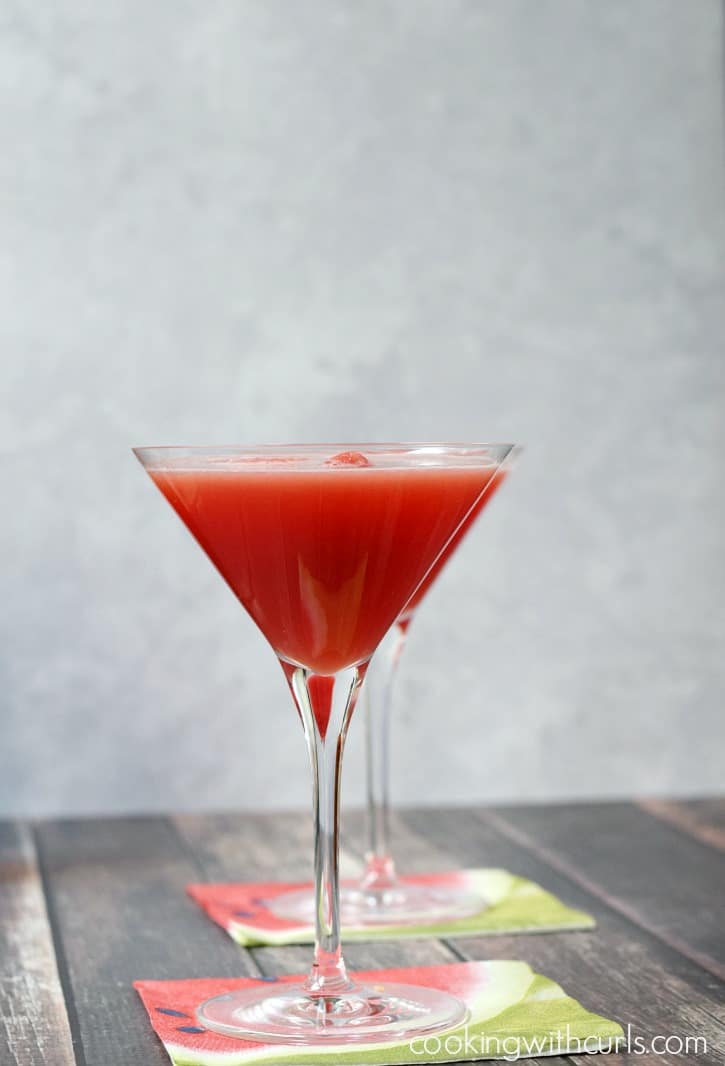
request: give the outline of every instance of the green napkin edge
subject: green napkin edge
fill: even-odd
[[[510,891],[504,899],[494,902],[478,914],[455,920],[423,925],[387,926],[381,929],[342,928],[343,941],[368,941],[404,938],[409,939],[458,937],[590,930],[596,927],[595,919],[586,912],[569,907],[556,896],[529,879],[509,874],[511,881]],[[259,930],[233,919],[227,927],[227,932],[241,947],[282,946],[313,942],[312,930],[306,939],[302,940],[299,928],[266,934],[260,938]],[[482,871],[467,871],[475,874]]]

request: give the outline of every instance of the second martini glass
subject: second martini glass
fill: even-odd
[[[367,987],[347,974],[340,943],[338,864],[340,774],[346,731],[373,652],[511,450],[509,446],[355,445],[286,446],[254,448],[137,448],[137,457],[238,597],[277,654],[304,728],[313,774],[315,901],[315,945],[312,969],[305,980],[284,979],[274,988],[254,986],[215,997],[196,1007],[200,1026],[245,1040],[309,1046],[397,1042],[464,1023],[467,1009],[457,998],[434,988],[382,982]]]
[[[469,530],[509,473],[520,448],[512,448],[489,481],[479,499],[461,524],[400,614],[377,650],[375,660],[367,674],[360,698],[365,710],[367,776],[367,808],[368,850],[365,857],[365,869],[357,885],[342,885],[340,892],[340,919],[343,927],[372,929],[394,925],[409,926],[428,926],[464,918],[481,912],[487,905],[486,899],[463,883],[428,885],[411,884],[400,879],[392,853],[390,823],[390,734],[394,684],[410,626],[422,601]],[[279,917],[311,924],[314,920],[314,899],[308,890],[296,890],[275,896],[267,904]]]

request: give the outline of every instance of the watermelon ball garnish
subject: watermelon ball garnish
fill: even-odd
[[[365,455],[359,452],[347,451],[338,454],[326,460],[324,465],[333,466],[344,466],[367,467],[371,465],[369,461]]]

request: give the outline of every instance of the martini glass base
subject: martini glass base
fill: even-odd
[[[480,913],[487,908],[487,901],[476,893],[460,888],[441,886],[415,885],[396,881],[384,887],[343,886],[340,890],[340,920],[343,928],[372,928],[392,925],[407,926],[427,926],[463,919]],[[267,906],[277,917],[306,924],[314,924],[314,898],[310,889],[287,892],[267,901]]]
[[[387,983],[364,986],[351,985],[350,989],[336,996],[311,994],[304,985],[281,985],[279,991],[270,995],[269,985],[241,990],[209,999],[198,1007],[196,1013],[199,1024],[208,1029],[236,1038],[271,1043],[303,1045],[366,1044],[403,1041],[427,1034],[457,1027],[466,1021],[468,1013],[465,1003],[435,988]]]

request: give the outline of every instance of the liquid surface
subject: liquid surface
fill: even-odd
[[[406,465],[350,452],[307,466],[291,459],[227,460],[194,466],[193,461],[148,469],[149,474],[196,538],[280,657],[320,674],[331,674],[368,658],[494,474],[496,464]]]

